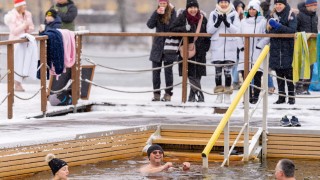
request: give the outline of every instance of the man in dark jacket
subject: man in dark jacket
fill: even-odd
[[[74,31],[75,30],[75,26],[74,21],[77,16],[78,12],[77,8],[72,0],[56,0],[56,4],[52,7],[51,8],[55,9],[58,13],[58,14],[62,21],[62,29],[66,29]]]
[[[299,32],[314,33],[318,33],[317,27],[318,23],[317,6],[317,0],[305,0],[307,1],[298,4],[299,13],[297,16],[297,23],[298,21],[297,30]],[[301,80],[299,80],[303,82],[298,82],[296,85],[296,93],[299,94],[309,95],[311,93],[308,91],[312,74],[313,64],[309,67],[311,68],[310,79]]]
[[[288,104],[295,104],[295,90],[294,85],[292,81],[293,77],[293,71],[292,67],[294,44],[294,38],[270,38],[270,58],[269,67],[274,70],[279,78],[277,79],[279,92],[279,97],[275,104],[281,104],[286,103],[286,96],[285,85],[287,82],[288,93],[289,97]],[[267,27],[268,33],[273,34],[295,34],[297,27],[297,20],[289,5],[286,0],[274,0],[275,6],[275,12],[271,15],[271,19],[269,19]],[[286,79],[290,81],[282,80]]]

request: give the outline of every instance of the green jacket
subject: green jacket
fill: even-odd
[[[62,21],[62,25],[61,29],[66,29],[74,31],[75,29],[75,25],[74,21],[78,13],[77,7],[75,5],[72,0],[68,0],[68,2],[64,4],[55,4],[52,8],[56,10]]]

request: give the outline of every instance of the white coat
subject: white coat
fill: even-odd
[[[36,79],[37,71],[37,67],[39,58],[38,49],[37,43],[35,37],[29,34],[23,34],[19,37],[23,38],[27,38],[30,42],[20,43],[15,45],[14,54],[14,69],[16,73],[23,76],[27,76],[33,79]],[[15,74],[14,79],[19,82],[23,82],[22,81],[23,78]]]
[[[257,18],[255,17],[244,18],[241,22],[241,26],[240,31],[241,34],[266,34],[266,27],[267,23],[266,19],[262,16],[257,16]],[[258,58],[261,52],[265,45],[269,44],[270,39],[265,37],[255,37],[250,39],[249,62],[250,63],[249,68],[250,71],[251,69]],[[239,56],[239,60],[238,71],[244,70],[244,51],[241,51]],[[240,46],[244,47],[244,39],[242,39],[242,45]],[[260,71],[264,70],[263,69],[261,64],[259,71]]]
[[[208,20],[207,29],[207,33],[212,34],[211,41],[211,48],[210,46],[211,54],[211,61],[225,61],[227,60],[236,62],[237,56],[237,52],[238,42],[237,38],[233,37],[221,37],[218,35],[223,34],[235,34],[239,32],[240,26],[240,20],[237,12],[233,8],[229,14],[227,14],[227,20],[230,24],[230,28],[227,28],[223,22],[222,22],[218,28],[214,27],[215,24],[218,20],[218,14],[217,9],[211,12],[209,17]]]

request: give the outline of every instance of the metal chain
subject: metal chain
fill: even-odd
[[[58,94],[61,93],[61,92],[66,90],[72,85],[73,81],[71,78],[66,85],[64,85],[66,86],[61,89],[56,91],[50,90],[50,92],[54,94]]]
[[[12,72],[9,70],[8,70],[6,74],[2,77],[1,76],[0,82],[9,74]]]
[[[20,97],[15,94],[13,95],[16,97],[21,100],[30,100],[36,96],[37,95],[38,95],[41,90],[42,90],[43,86],[37,91],[37,93],[32,96],[28,98],[24,98]]]
[[[115,57],[101,56],[94,55],[82,54],[82,56],[87,57],[96,58],[100,58],[115,59],[128,59],[139,58],[148,57],[151,55],[142,55],[138,56],[124,57]]]

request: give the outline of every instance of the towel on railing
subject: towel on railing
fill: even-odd
[[[314,64],[316,61],[316,55],[315,51],[316,47],[316,39],[309,37],[313,34],[309,33],[307,34],[304,32],[298,32],[300,33],[296,33],[295,37],[294,52],[292,65],[293,69],[293,82],[295,83],[299,81],[299,79],[310,79],[310,65]]]

